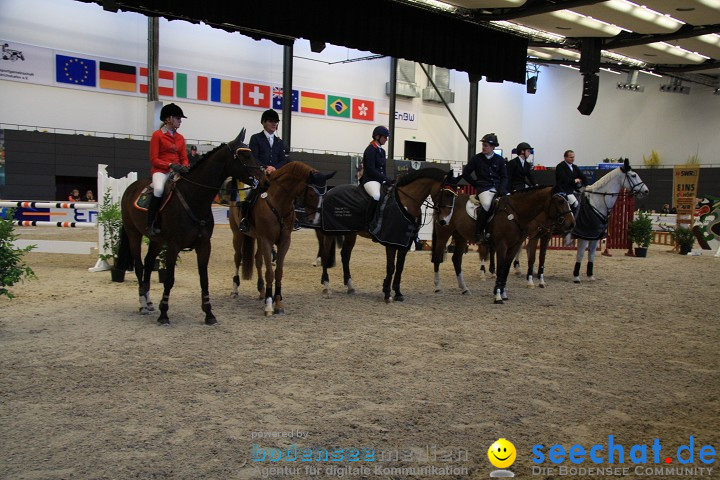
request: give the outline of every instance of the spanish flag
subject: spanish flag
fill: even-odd
[[[302,91],[300,94],[300,112],[321,115],[325,115],[325,102],[326,98],[325,94]]]

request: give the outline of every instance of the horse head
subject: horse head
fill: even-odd
[[[620,167],[620,171],[625,174],[625,179],[623,180],[622,187],[631,191],[631,193],[636,195],[641,198],[647,195],[649,192],[648,188],[637,173],[633,170],[629,163],[629,161],[626,157],[623,166]]]
[[[435,211],[436,219],[440,226],[446,225],[449,223],[453,213],[457,194],[457,184],[460,179],[454,176],[453,169],[450,169],[444,179],[439,192],[433,200]]]
[[[234,140],[230,141],[227,145],[231,153],[233,153],[233,158],[229,165],[229,176],[235,177],[247,184],[256,186],[267,181],[263,166],[255,159],[248,145],[243,142],[246,134],[246,129],[244,127]]]
[[[318,225],[320,221],[320,214],[323,197],[327,191],[327,181],[336,175],[336,171],[329,174],[323,174],[317,171],[313,170],[308,175],[305,188],[301,194],[296,199],[296,213],[307,219],[309,224],[314,225]]]
[[[562,230],[563,234],[572,231],[575,225],[575,218],[565,195],[558,193],[551,194],[550,204],[547,212],[550,219],[554,220],[554,226]]]

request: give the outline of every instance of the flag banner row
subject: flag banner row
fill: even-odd
[[[148,93],[148,69],[146,65],[60,51],[0,39],[0,43],[5,45],[0,63],[0,80],[16,81],[98,92],[140,96]],[[158,73],[158,96],[183,101],[215,104],[219,106],[256,109],[282,109],[284,94],[282,87],[255,80],[249,80],[160,66]],[[302,89],[293,89],[291,93],[291,110],[301,115],[371,123],[376,121],[376,100]]]

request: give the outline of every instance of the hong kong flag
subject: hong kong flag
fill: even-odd
[[[269,85],[264,85],[244,82],[242,90],[242,104],[245,106],[264,108],[270,108],[271,98],[271,89]]]
[[[352,99],[352,113],[351,115],[353,119],[362,120],[373,122],[374,120],[374,101],[365,100],[359,99]]]

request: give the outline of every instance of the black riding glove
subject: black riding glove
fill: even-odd
[[[189,169],[185,166],[180,164],[169,164],[169,169],[178,174],[183,174],[187,173]]]

